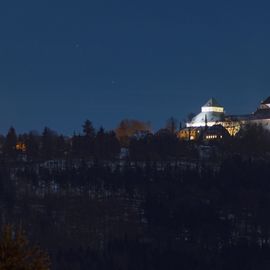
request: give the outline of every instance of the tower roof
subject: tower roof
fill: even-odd
[[[270,104],[270,97],[268,97],[268,98],[264,100],[261,104]]]
[[[222,107],[215,98],[210,98],[212,99],[209,99],[205,105],[202,107]]]

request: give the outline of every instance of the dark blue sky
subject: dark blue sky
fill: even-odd
[[[39,130],[46,125],[60,132],[70,134],[75,130],[79,130],[83,121],[88,117],[96,126],[103,125],[106,129],[114,128],[122,118],[133,118],[150,121],[155,129],[163,126],[167,118],[174,116],[181,120],[190,112],[197,112],[202,104],[211,96],[215,97],[225,106],[227,113],[245,113],[252,112],[263,98],[270,96],[270,1],[223,1],[193,0],[186,1],[136,0],[124,0],[120,1],[84,0],[63,1],[55,0],[7,0],[0,3],[0,131],[5,133],[10,125],[14,125],[18,131]]]

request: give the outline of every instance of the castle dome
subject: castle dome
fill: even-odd
[[[224,108],[220,105],[219,104],[215,98],[212,98],[207,101],[207,102],[203,107],[202,105],[201,111],[204,112],[211,112],[224,113]]]
[[[201,107],[201,112],[192,119],[191,122],[187,123],[187,127],[199,127],[207,125],[211,126],[224,120],[224,107],[223,107],[218,103],[216,99],[212,98],[207,101],[205,105]]]

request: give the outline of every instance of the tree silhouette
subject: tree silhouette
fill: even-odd
[[[40,155],[39,150],[40,152],[40,138],[39,134],[38,134],[34,132],[30,132],[27,136],[25,141],[26,145],[26,153],[28,157],[29,160],[36,160],[38,159]]]
[[[53,158],[55,154],[55,147],[57,135],[56,133],[47,127],[45,127],[43,132],[42,135],[42,140],[41,151],[43,159],[48,160]]]
[[[84,123],[82,127],[83,127],[83,132],[86,137],[90,138],[94,138],[95,136],[95,130],[93,126],[91,121],[87,119]]]
[[[81,144],[82,148],[81,151],[83,159],[84,158],[89,158],[93,157],[94,151],[94,141],[96,133],[91,121],[87,120],[86,120],[83,125],[83,132],[84,136],[82,137],[82,141],[83,143]]]
[[[4,152],[6,153],[7,157],[15,159],[17,154],[16,147],[17,139],[17,135],[15,130],[14,127],[10,127],[10,128],[6,137],[6,140],[4,146]]]
[[[167,129],[173,134],[175,134],[179,125],[178,126],[178,122],[176,118],[172,117],[170,117],[166,122],[166,129]]]

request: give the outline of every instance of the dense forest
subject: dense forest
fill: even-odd
[[[270,134],[260,126],[248,126],[235,137],[209,142],[202,141],[182,141],[177,138],[177,130],[170,126],[153,133],[147,124],[136,121],[123,121],[115,131],[105,131],[102,127],[96,131],[88,119],[83,125],[82,133],[67,137],[60,135],[46,127],[42,133],[16,134],[15,128],[10,128],[8,134],[0,139],[1,150],[0,157],[0,225],[11,224],[22,227],[26,232],[31,243],[38,245],[49,254],[52,269],[92,269],[96,270],[109,269],[115,270],[204,269],[248,269],[253,270],[269,269],[270,239]]]

